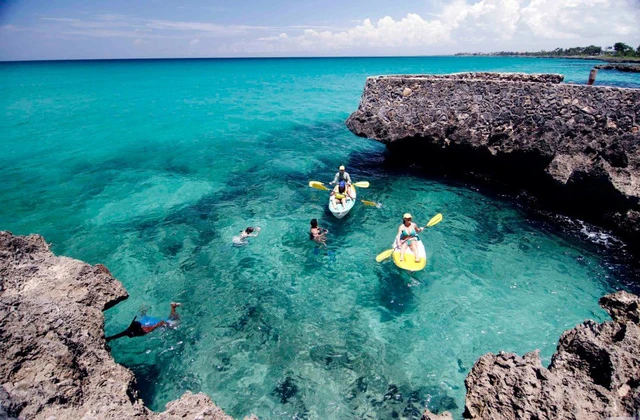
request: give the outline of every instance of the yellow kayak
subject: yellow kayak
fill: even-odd
[[[394,250],[392,255],[394,263],[400,268],[405,270],[412,271],[419,271],[424,269],[426,265],[427,260],[426,255],[426,251],[422,241],[417,241],[417,249],[419,258],[419,262],[415,262],[415,257],[413,253],[410,248],[406,249],[404,257],[404,261],[400,261],[400,251],[399,240],[397,237],[393,244]]]

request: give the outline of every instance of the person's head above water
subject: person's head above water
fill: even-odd
[[[403,216],[403,223],[408,226],[411,222],[412,218],[411,214],[407,213],[406,212]]]
[[[318,226],[318,224],[317,219],[312,219],[310,223],[312,228],[317,228]]]
[[[255,228],[253,227],[248,227],[245,229],[245,233],[249,234],[255,231]]]
[[[339,168],[339,171],[344,172],[345,170],[345,168],[342,164]]]

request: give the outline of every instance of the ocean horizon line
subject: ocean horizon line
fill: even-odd
[[[491,55],[476,56],[472,55],[461,55],[461,53],[455,53],[451,54],[425,55],[388,55],[370,56],[366,55],[342,56],[266,56],[230,57],[151,57],[129,58],[76,58],[54,59],[0,60],[0,64],[25,63],[70,62],[97,62],[120,61],[194,61],[217,60],[280,60],[333,59],[377,59],[400,58],[449,58],[453,57],[468,58],[505,58],[505,56]],[[561,59],[566,57],[558,57],[512,56],[515,58],[550,59]],[[593,61],[603,61],[594,58]]]

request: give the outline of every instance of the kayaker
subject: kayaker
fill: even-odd
[[[180,318],[176,310],[177,307],[181,306],[181,303],[176,302],[172,302],[169,316],[165,319],[160,319],[144,315],[143,313],[139,322],[136,315],[129,327],[120,333],[106,338],[106,342],[125,336],[127,336],[131,338],[145,335],[160,327],[176,328]]]
[[[310,233],[310,240],[312,240],[319,244],[326,246],[326,235],[328,232],[328,230],[320,227],[319,228],[317,219],[312,219],[310,223],[311,224]]]
[[[240,235],[234,237],[232,241],[234,245],[240,246],[248,244],[248,242],[246,238],[251,237],[257,237],[260,231],[260,227],[247,227],[245,230],[241,231]]]
[[[339,183],[330,194],[330,195],[334,201],[334,204],[336,207],[339,202],[344,208],[346,204],[346,198],[348,197],[354,199],[346,185],[345,181],[340,181]]]
[[[342,164],[339,168],[339,172],[337,172],[335,176],[333,181],[329,184],[332,185],[337,184],[341,181],[343,181],[346,183],[347,187],[350,187],[352,183],[350,176],[345,170],[345,168]]]
[[[423,230],[417,224],[413,223],[411,214],[407,213],[403,215],[403,223],[399,226],[398,233],[398,242],[400,246],[400,261],[404,261],[404,255],[407,248],[410,248],[415,257],[415,262],[420,262],[420,259],[418,255],[417,244],[416,242],[420,240],[417,234]]]

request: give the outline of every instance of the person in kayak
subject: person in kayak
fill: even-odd
[[[336,207],[339,202],[344,208],[346,204],[346,198],[354,199],[350,192],[345,181],[340,181],[339,183],[330,194],[331,198],[334,202],[334,206]]]
[[[345,182],[348,188],[350,188],[352,183],[350,176],[345,170],[345,167],[341,165],[339,168],[339,172],[337,172],[334,178],[334,180],[329,184],[331,185],[338,184],[343,181]]]
[[[131,338],[145,335],[160,327],[174,328],[178,325],[180,318],[176,310],[177,307],[181,306],[181,303],[176,302],[172,302],[170,307],[171,309],[168,318],[162,319],[146,316],[146,314],[142,314],[140,321],[137,320],[137,316],[133,319],[132,323],[122,332],[106,338],[106,342],[125,336],[127,336]]]
[[[415,257],[415,262],[419,262],[420,260],[417,249],[417,241],[419,240],[417,233],[421,232],[423,229],[416,224],[412,222],[412,218],[411,214],[407,213],[403,215],[403,223],[399,226],[398,233],[398,242],[400,246],[400,261],[404,261],[404,255],[408,247],[411,250]]]
[[[317,219],[312,219],[310,223],[311,225],[309,234],[310,236],[310,240],[312,240],[319,244],[326,246],[326,235],[328,232],[328,230],[320,227],[319,228]]]
[[[247,227],[245,230],[241,231],[240,235],[236,236],[232,240],[234,245],[239,246],[243,246],[248,244],[247,238],[252,237],[257,237],[260,231],[260,227]]]

